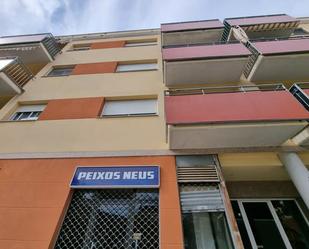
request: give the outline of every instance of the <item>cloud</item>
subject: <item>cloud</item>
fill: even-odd
[[[308,16],[309,4],[309,0],[250,0],[159,0],[1,0],[0,17],[0,35],[14,35],[35,33],[50,32],[56,35],[114,31],[147,28],[158,28],[160,23],[169,22],[195,20],[219,18],[222,20],[227,17],[285,13],[295,16]]]

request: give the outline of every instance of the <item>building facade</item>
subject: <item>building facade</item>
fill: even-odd
[[[162,24],[160,29],[128,31],[53,37],[51,34],[0,37],[0,248],[11,249],[123,248],[200,249],[250,248],[279,249],[309,249],[309,175],[308,171],[309,159],[309,91],[306,83],[309,79],[309,19],[281,15],[229,18],[223,21],[215,20]]]

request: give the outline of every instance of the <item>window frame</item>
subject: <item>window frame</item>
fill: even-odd
[[[109,118],[126,117],[142,117],[157,116],[159,115],[158,106],[158,98],[147,98],[145,99],[106,99],[100,115],[100,118]],[[130,113],[112,114],[104,114],[105,109],[106,111],[106,106],[109,101],[109,103],[114,102],[119,102],[117,103],[124,101],[128,102],[129,101],[144,101],[146,100],[154,100],[155,102],[155,112],[134,113]]]
[[[115,73],[128,73],[133,72],[156,71],[158,70],[158,63],[157,61],[153,61],[151,62],[131,62],[133,63],[127,62],[129,63],[124,62],[118,63],[117,66]],[[132,68],[134,69],[124,70],[119,68],[122,66],[127,66],[129,67],[135,65],[133,66],[142,65],[156,65],[156,67],[154,68],[136,69]]]
[[[9,118],[9,121],[14,121],[18,122],[23,121],[35,121],[39,119],[39,117],[46,107],[46,104],[39,104],[35,105],[20,105]],[[28,112],[28,116],[23,118],[21,118],[21,117]],[[36,117],[32,115],[35,113],[37,113]]]
[[[89,43],[76,43],[78,44],[73,44],[69,50],[67,50],[71,52],[74,51],[86,51],[91,49],[91,45],[93,44]]]
[[[152,46],[157,46],[158,44],[158,43],[157,39],[154,39],[150,40],[126,40],[125,43],[124,47],[135,47]]]
[[[52,66],[50,70],[46,73],[45,77],[66,77],[72,75],[72,73],[75,67],[75,65],[67,65],[63,66]],[[71,69],[70,73],[69,74],[61,75],[51,75],[51,73],[57,70],[61,70],[62,69]]]

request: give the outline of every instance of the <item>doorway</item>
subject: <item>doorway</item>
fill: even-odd
[[[234,200],[232,204],[235,216],[237,221],[244,245],[245,249],[309,249],[309,229],[307,221],[303,215],[297,204],[294,200]]]

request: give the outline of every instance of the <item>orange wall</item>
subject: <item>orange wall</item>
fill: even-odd
[[[125,43],[125,41],[114,41],[110,42],[104,42],[92,43],[91,45],[91,49],[100,49],[115,48],[124,47]]]
[[[183,244],[180,207],[176,176],[175,163],[174,157],[168,156],[159,156],[157,157],[86,158],[66,159],[39,159],[17,160],[0,160],[0,248],[11,249],[43,249],[52,248],[54,238],[63,211],[70,193],[69,184],[76,166],[81,165],[85,166],[124,165],[160,165],[161,171],[160,204],[160,237],[161,249],[179,249],[183,248]]]
[[[90,74],[109,73],[113,73],[116,71],[117,63],[118,62],[99,62],[101,63],[96,63],[78,64],[76,65],[73,70],[72,75]]]
[[[66,99],[62,99],[50,100],[47,105],[45,109],[40,116],[38,120],[48,120],[71,119],[93,118],[97,118],[99,116],[103,105],[104,99],[103,97],[97,97],[93,98],[86,98]]]

